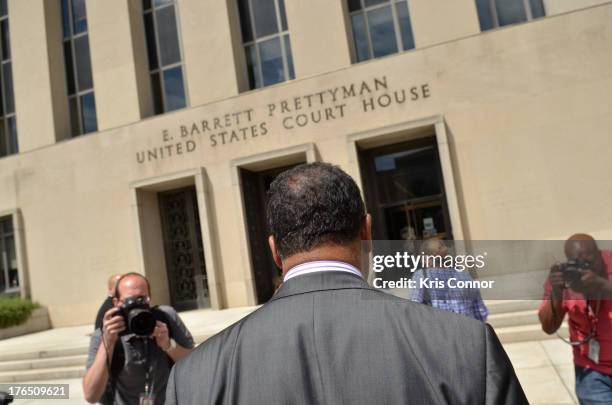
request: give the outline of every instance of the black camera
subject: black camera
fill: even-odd
[[[5,392],[1,392],[0,390],[0,405],[6,405],[13,402],[13,396]]]
[[[592,264],[588,261],[575,258],[569,258],[568,261],[559,265],[559,268],[562,274],[562,277],[565,282],[570,285],[574,284],[580,281],[582,274],[579,269],[588,269],[592,268]]]
[[[146,297],[142,296],[136,297],[128,297],[119,308],[119,314],[124,318],[126,326],[126,332],[141,336],[150,336],[154,331],[156,324],[156,317],[151,309]]]

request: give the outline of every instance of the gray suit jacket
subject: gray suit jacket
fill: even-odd
[[[472,319],[394,297],[371,288],[360,278],[348,273],[322,272],[295,277],[286,282],[269,303],[208,340],[174,366],[167,386],[166,405],[217,404],[439,404],[522,404],[527,402],[510,362],[495,334],[488,325]]]

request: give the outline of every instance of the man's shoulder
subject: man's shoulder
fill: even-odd
[[[464,348],[466,352],[481,351],[485,342],[486,332],[485,324],[469,317],[430,307],[372,289],[364,291],[370,297],[364,297],[363,303],[373,309],[361,318],[362,309],[356,309],[351,316],[346,316],[333,327],[343,328],[350,327],[346,322],[354,322],[355,326],[367,324],[380,336],[396,339],[398,331],[403,330],[402,334],[413,338],[413,343],[420,347],[430,347],[429,343],[433,337],[437,343],[446,347],[464,347],[466,341],[471,344]],[[189,382],[196,376],[202,381],[213,381],[216,377],[230,372],[237,349],[246,338],[263,339],[262,330],[266,330],[270,333],[293,333],[283,326],[295,325],[298,313],[294,317],[288,301],[305,299],[307,294],[291,296],[269,302],[255,311],[206,340],[175,365],[176,382]],[[299,311],[300,305],[294,305],[295,311]],[[372,314],[385,314],[385,316],[372,316]]]
[[[360,323],[366,320],[373,329],[388,326],[393,330],[397,326],[402,325],[416,333],[421,333],[426,336],[433,331],[444,334],[450,340],[460,336],[464,339],[466,335],[484,337],[484,326],[483,322],[467,316],[436,308],[393,295],[373,288],[349,290],[351,297],[341,294],[335,294],[332,305],[324,312],[343,314],[342,321],[337,322],[338,327],[347,327],[346,322],[355,322]],[[292,319],[291,311],[302,312],[303,304],[302,300],[311,300],[307,294],[284,297],[266,304],[247,318],[245,322],[259,324],[268,324],[272,322],[276,325],[284,319]],[[327,294],[331,291],[318,291],[313,294]],[[359,295],[359,300],[355,301],[355,295]],[[385,316],[376,316],[376,314],[385,314]],[[249,325],[243,325],[247,331]],[[314,302],[320,301],[315,297]],[[414,325],[419,325],[415,330]]]
[[[416,302],[388,294],[384,294],[388,297],[383,304],[387,306],[389,310],[395,310],[400,312],[405,315],[407,322],[413,322],[419,319],[425,320],[422,324],[418,324],[420,328],[427,328],[430,323],[438,323],[442,325],[453,325],[449,327],[457,327],[471,329],[476,327],[483,328],[483,322],[472,318],[445,310],[436,308]]]
[[[234,348],[243,325],[253,314],[263,309],[259,309],[241,319],[212,336],[208,338],[202,343],[195,348],[186,356],[175,364],[175,373],[178,381],[185,380],[189,380],[191,376],[197,376],[202,379],[208,376],[212,378],[215,375],[210,375],[213,370],[215,374],[221,373],[224,368],[229,366]]]

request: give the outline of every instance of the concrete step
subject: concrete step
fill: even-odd
[[[39,359],[25,359],[12,361],[0,362],[0,372],[16,371],[25,370],[36,369],[55,368],[77,366],[81,366],[85,364],[87,359],[87,355],[74,355],[76,356],[55,357]]]
[[[78,366],[73,366],[49,368],[0,372],[0,383],[20,383],[47,380],[70,379],[81,378],[85,373],[85,364]]]
[[[539,324],[538,314],[536,310],[530,309],[530,310],[511,312],[494,313],[488,316],[487,322],[491,324],[494,328],[498,328],[514,326],[528,325]]]
[[[88,350],[88,346],[76,346],[74,347],[69,347],[36,351],[7,351],[3,353],[0,353],[0,362],[11,361],[46,358],[63,357],[87,354]]]
[[[39,351],[20,351],[0,353],[0,363],[24,360],[31,360],[49,358],[65,357],[81,355],[87,355],[89,347],[87,346],[79,346],[75,347],[69,347]],[[212,333],[196,335],[193,337],[196,344],[199,344],[213,335]]]
[[[491,315],[496,314],[513,312],[517,312],[529,310],[538,310],[541,301],[535,300],[486,300],[485,303]]]
[[[24,382],[59,379],[81,378],[85,372],[85,367],[86,355],[74,355],[76,356],[56,357],[45,359],[29,359],[18,361],[0,363],[0,383],[20,382]],[[494,327],[497,334],[502,344],[528,341],[532,341],[557,338],[556,334],[550,335],[545,334],[541,329],[539,323],[533,324],[513,326]],[[567,324],[563,324],[559,331],[560,335],[567,338],[568,334]]]
[[[197,346],[202,343],[209,338],[215,335],[213,334],[206,334],[204,335],[197,335],[193,336],[194,341],[196,346]]]
[[[558,338],[556,334],[549,335],[542,331],[540,324],[536,324],[504,327],[498,328],[494,328],[502,344],[550,339],[556,339]],[[566,323],[564,323],[559,330],[559,334],[565,338],[569,337],[568,327]]]
[[[85,365],[87,358],[87,347],[74,347],[54,350],[13,353],[3,353],[0,357],[0,382],[19,382],[43,380],[53,378],[79,378],[83,375],[80,370],[84,370]],[[194,341],[198,344],[209,338],[211,334],[194,335]]]

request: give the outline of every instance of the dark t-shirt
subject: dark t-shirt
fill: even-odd
[[[97,314],[94,326],[94,330],[97,329],[101,329],[103,320],[104,314],[113,307],[113,303],[112,298],[111,296],[107,296],[107,297],[99,309]]]
[[[125,355],[125,363],[115,382],[116,390],[115,397],[117,405],[130,405],[139,403],[139,395],[144,392],[147,370],[150,374],[151,391],[155,394],[155,405],[163,405],[165,401],[165,392],[169,374],[173,363],[169,356],[161,349],[157,345],[153,339],[139,337],[133,334],[127,334],[120,337]],[[160,306],[157,308],[166,314],[170,336],[176,341],[177,345],[187,348],[194,348],[194,342],[190,333],[174,309],[168,306]],[[91,339],[86,367],[89,369],[93,363],[101,343],[101,331],[98,327]]]

